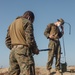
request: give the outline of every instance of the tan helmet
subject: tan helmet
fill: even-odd
[[[61,17],[60,19],[57,19],[57,21],[61,22],[61,25],[65,24],[64,23],[64,21]]]

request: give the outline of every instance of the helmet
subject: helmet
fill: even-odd
[[[60,19],[57,19],[57,21],[61,22],[61,25],[65,24],[64,23],[64,21],[61,17]]]
[[[33,12],[31,11],[26,11],[23,15],[24,18],[28,19],[32,22],[33,22],[35,17]]]

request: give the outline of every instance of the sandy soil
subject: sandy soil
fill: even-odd
[[[48,73],[48,72],[45,67],[36,67],[36,75],[47,75]],[[67,71],[63,73],[62,71],[61,74],[58,75],[75,75],[75,70],[74,72],[75,67],[69,66],[71,67],[67,67]],[[52,69],[51,71],[52,75],[57,75],[55,69]],[[74,71],[71,71],[72,70]]]
[[[47,75],[48,72],[47,71],[45,67],[36,67],[36,75]],[[63,73],[62,74],[62,71],[60,75],[75,75],[75,67],[71,66],[70,65],[67,69],[67,71]],[[8,75],[8,68],[0,68],[0,75]],[[51,70],[52,74],[52,75],[56,75],[55,69],[53,69]]]

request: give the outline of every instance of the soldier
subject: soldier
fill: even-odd
[[[44,34],[47,38],[48,39],[50,40],[48,47],[48,48],[52,49],[48,52],[48,58],[47,69],[49,74],[47,75],[51,75],[51,70],[53,62],[53,59],[55,55],[56,61],[55,65],[56,67],[56,73],[60,73],[59,69],[60,71],[60,62],[61,52],[61,48],[59,39],[63,36],[64,32],[63,26],[64,22],[65,21],[61,18],[57,20],[58,21],[54,23],[50,23],[45,30]],[[61,30],[60,32],[59,25],[61,29]]]
[[[34,59],[32,55],[32,53],[35,54],[39,54],[39,50],[36,43],[34,36],[33,29],[34,15],[35,14],[31,11],[26,11],[23,15],[23,16],[18,17],[14,20],[15,21],[11,23],[8,29],[6,40],[6,46],[10,49],[11,49],[9,60],[10,62],[10,66],[8,72],[9,70],[9,75],[35,75],[35,64]]]

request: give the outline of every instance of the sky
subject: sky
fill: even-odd
[[[35,19],[33,24],[34,26],[34,33],[35,39],[37,43],[39,50],[41,49],[45,49],[49,47],[48,46],[49,40],[44,36],[44,32],[46,28],[49,23],[52,23],[57,21],[57,19],[63,18],[66,22],[70,23],[71,27],[71,33],[69,36],[69,26],[68,24],[64,24],[64,44],[63,42],[63,38],[60,39],[62,52],[63,54],[61,56],[61,62],[65,62],[66,61],[69,66],[71,65],[75,65],[75,57],[74,59],[75,55],[75,0],[0,0],[0,67],[9,67],[9,58],[10,50],[6,47],[5,43],[5,39],[8,27],[15,19],[18,15],[19,16],[23,15],[23,13],[29,10],[33,12],[35,16]],[[48,58],[48,52],[46,51],[44,52],[40,52],[39,55],[35,55],[33,56],[35,61],[35,65],[38,66],[46,66]],[[64,50],[65,52],[66,55],[64,55]],[[63,48],[64,46],[65,48],[65,49]],[[66,59],[66,60],[63,59],[67,58]]]

